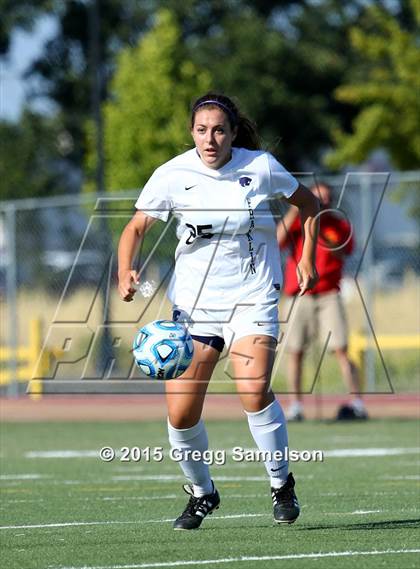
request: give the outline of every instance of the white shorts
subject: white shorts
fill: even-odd
[[[237,305],[234,309],[218,310],[195,309],[187,310],[175,305],[173,309],[173,320],[185,323],[192,337],[201,342],[211,345],[221,352],[225,344],[230,348],[235,341],[242,337],[250,335],[267,335],[278,339],[279,331],[279,324],[278,305],[276,301],[272,303],[246,305]]]

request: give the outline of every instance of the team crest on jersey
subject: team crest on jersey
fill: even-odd
[[[242,187],[248,186],[251,184],[252,180],[251,178],[244,176],[243,176],[239,178],[239,182]]]

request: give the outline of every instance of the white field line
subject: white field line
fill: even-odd
[[[145,563],[140,564],[101,566],[65,567],[56,568],[58,569],[148,569],[168,567],[180,567],[210,564],[224,564],[242,562],[253,562],[296,559],[318,559],[323,558],[367,556],[401,554],[408,554],[419,553],[420,549],[395,550],[389,549],[388,550],[356,551],[351,551],[316,553],[308,553],[281,555],[265,556],[247,556],[200,560],[188,560],[169,562]]]
[[[28,480],[47,479],[52,477],[48,475],[39,474],[35,473],[29,473],[27,474],[16,474],[0,475],[0,481],[7,481],[24,480]]]
[[[182,475],[127,475],[120,475],[116,476],[112,476],[110,480],[119,482],[128,481],[158,481],[162,482],[181,481],[185,481],[185,477]],[[267,476],[222,476],[216,475],[213,477],[216,482],[239,482],[243,481],[250,482],[268,482]],[[299,475],[299,480],[306,480],[313,479],[315,475]]]
[[[82,522],[62,522],[46,524],[16,525],[4,526],[0,526],[0,530],[19,529],[36,529],[45,528],[66,527],[87,526],[102,525],[139,524],[162,523],[174,522],[173,518],[168,519],[148,520],[126,521],[104,521]],[[212,518],[215,519],[231,519],[242,518],[265,517],[272,516],[268,513],[266,514],[242,514],[219,516]]]
[[[62,522],[46,524],[20,525],[0,526],[0,530],[19,529],[30,529],[51,528],[55,528],[81,526],[113,525],[122,524],[132,524],[143,523],[140,521],[96,521],[92,522]]]
[[[120,502],[133,500],[136,501],[141,501],[170,500],[179,499],[180,495],[178,494],[168,494],[170,495],[152,496],[115,496],[93,497],[66,496],[66,500],[72,499],[76,501],[82,501],[86,502],[95,501],[113,501]],[[269,493],[261,493],[259,494],[229,494],[228,499],[269,498]],[[35,503],[47,501],[43,498],[39,498],[37,499],[2,499],[2,504],[25,503]],[[0,509],[6,509],[6,506],[0,505]],[[51,503],[51,498],[47,500]]]
[[[400,448],[388,448],[364,448],[342,449],[333,449],[324,451],[324,457],[329,458],[343,458],[366,457],[387,456],[391,456],[409,454],[416,454],[420,453],[420,447]]]
[[[66,500],[71,499],[79,501],[115,501],[119,502],[132,500],[141,501],[166,500],[164,499],[176,499],[180,496],[176,494],[169,494],[171,495],[153,496],[116,496],[92,497],[66,496]],[[41,497],[37,499],[2,499],[2,503],[8,503],[6,504],[17,503],[34,503],[47,501]],[[49,498],[47,502],[52,502]],[[263,494],[254,497],[259,497]],[[247,497],[244,494],[243,498]]]
[[[171,500],[180,498],[179,494],[168,494],[170,495],[152,496],[115,496],[93,497],[82,497],[74,495],[65,496],[67,500],[88,502],[95,501],[114,501],[119,502],[132,500],[137,501]],[[7,509],[7,504],[30,503],[35,503],[48,501],[44,498],[30,499],[11,499],[3,498],[1,501],[0,509]],[[268,494],[266,493],[261,493],[259,494],[229,494],[225,499],[230,499],[267,498]],[[320,496],[327,497],[344,497],[347,495],[342,492],[326,492],[317,494]],[[365,493],[365,495],[370,497],[375,496],[389,496],[393,494],[390,492],[375,492],[371,493]],[[400,497],[401,495],[408,496],[418,496],[418,492],[414,491],[410,492],[404,492],[396,491]],[[51,503],[51,498],[47,500]]]
[[[409,454],[415,454],[420,453],[420,447],[399,448],[376,447],[372,448],[369,447],[365,448],[342,448],[326,450],[323,451],[324,457],[331,458],[347,458],[377,456],[391,456]],[[24,457],[30,459],[44,458],[49,459],[95,458],[99,460],[99,449],[93,450],[74,450],[64,449],[62,450],[40,451],[30,451],[25,453]],[[232,448],[225,448],[221,449],[215,449],[225,451],[227,454],[232,453]],[[243,448],[244,452],[255,451],[255,448]],[[168,452],[163,452],[164,456],[168,456]],[[117,461],[118,459],[118,451],[117,453]]]
[[[181,475],[128,475],[112,476],[106,479],[86,480],[51,480],[45,481],[50,485],[56,486],[65,485],[79,485],[93,487],[96,485],[109,484],[113,482],[148,481],[165,483],[176,482],[185,482],[185,477]],[[213,479],[217,482],[261,482],[268,483],[268,478],[265,476],[219,476],[215,475]],[[4,487],[18,486],[21,482],[16,481],[9,481],[1,485]],[[313,479],[314,475],[299,475],[299,480],[306,480]]]
[[[39,484],[45,483],[50,486],[71,485],[87,485],[92,486],[96,484],[103,484],[111,482],[109,479],[97,479],[93,481],[81,480],[77,480],[63,479],[61,480],[49,478],[50,479],[35,478],[37,479],[30,479],[31,481],[35,481],[41,483]],[[24,479],[20,480],[6,480],[2,481],[1,486],[2,488],[13,487],[21,486]]]
[[[328,516],[339,516],[341,517],[351,515],[368,515],[376,513],[390,513],[395,512],[395,510],[380,509],[376,510],[358,510],[351,512],[322,512],[323,515]],[[404,508],[399,508],[398,512],[413,512],[418,513],[418,508],[414,507],[402,507]],[[303,508],[307,506],[304,504]]]
[[[172,517],[167,519],[158,519],[129,521],[111,521],[75,522],[61,522],[46,524],[15,525],[5,526],[0,526],[0,530],[17,529],[36,529],[62,527],[94,526],[97,525],[118,525],[162,523],[174,522]],[[271,513],[266,513],[262,514],[244,514],[218,515],[212,518],[213,520],[234,519],[244,518],[267,517],[271,516]],[[324,512],[324,514],[333,515],[363,514],[378,513],[386,510],[377,510],[361,511],[347,512]]]
[[[166,519],[157,519],[128,521],[103,521],[81,522],[61,522],[45,524],[16,525],[0,526],[0,530],[21,529],[32,529],[55,528],[90,526],[107,525],[124,525],[160,523],[166,523],[173,522],[173,518]],[[244,514],[218,515],[212,518],[214,520],[264,517],[271,517],[271,513],[265,513],[263,514]],[[327,515],[340,515],[340,516],[352,514],[366,514],[383,512],[386,510],[373,510],[367,511],[358,510],[360,511],[348,512],[323,512]]]
[[[29,459],[42,458],[58,458],[62,459],[81,458],[99,458],[99,449],[91,450],[70,450],[67,449],[63,450],[39,451],[30,451],[25,453],[24,457]]]
[[[375,513],[382,513],[385,511],[383,510],[380,509],[376,510],[358,510],[351,512],[350,511],[350,515],[363,515]]]
[[[401,475],[395,476],[387,475],[381,476],[382,479],[387,480],[420,480],[420,475],[416,475]]]

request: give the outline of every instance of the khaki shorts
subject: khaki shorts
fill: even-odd
[[[327,349],[332,350],[346,347],[348,342],[347,323],[344,307],[340,294],[335,290],[324,294],[316,295],[305,295],[301,297],[286,296],[282,298],[280,305],[281,321],[280,326],[283,333],[281,343],[285,343],[285,350],[289,352],[298,352],[306,350],[310,342],[316,340],[323,348],[328,341]]]

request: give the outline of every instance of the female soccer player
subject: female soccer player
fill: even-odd
[[[278,303],[282,277],[275,225],[270,209],[270,200],[282,198],[299,208],[305,240],[298,268],[301,295],[316,284],[315,253],[317,226],[318,200],[276,161],[272,154],[259,150],[259,139],[253,123],[243,116],[229,97],[209,92],[194,103],[191,115],[191,133],[195,147],[164,164],[155,171],[143,189],[136,203],[137,211],[122,233],[119,245],[119,294],[125,302],[133,301],[139,274],[133,269],[133,259],[144,234],[157,218],[166,222],[171,212],[178,220],[175,270],[167,293],[173,304],[173,320],[186,322],[194,342],[194,358],[188,370],[180,377],[165,383],[168,412],[168,428],[171,447],[183,452],[180,465],[190,484],[183,487],[190,497],[186,508],[174,522],[174,529],[184,530],[197,529],[204,518],[219,506],[220,499],[209,472],[208,460],[190,460],[193,451],[203,454],[208,448],[207,434],[201,416],[207,387],[225,342],[229,349],[236,385],[256,445],[269,456],[265,466],[270,480],[275,522],[294,523],[300,512],[294,489],[295,483],[286,458],[278,459],[288,445],[287,429],[283,410],[271,390],[270,381],[278,335]]]

